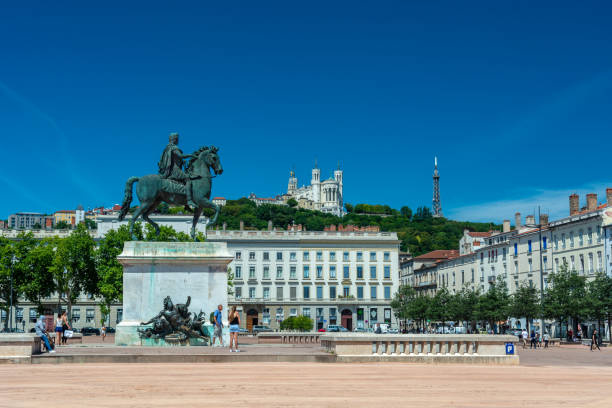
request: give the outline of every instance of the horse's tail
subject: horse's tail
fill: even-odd
[[[140,179],[137,177],[132,177],[127,180],[126,185],[124,198],[120,212],[119,216],[119,220],[123,220],[127,214],[129,210],[132,199],[132,190],[133,184]]]

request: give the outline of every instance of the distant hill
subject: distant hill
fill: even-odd
[[[442,218],[433,218],[431,212],[428,207],[421,207],[413,214],[410,208],[404,207],[398,210],[382,205],[359,204],[354,206],[346,204],[348,214],[343,217],[339,217],[317,211],[307,210],[289,206],[270,205],[266,204],[259,206],[245,198],[237,200],[228,200],[226,205],[222,207],[217,225],[227,224],[227,229],[239,229],[241,220],[245,222],[245,229],[253,229],[262,230],[267,229],[268,221],[272,220],[274,227],[285,229],[292,224],[301,224],[309,231],[322,231],[327,225],[350,224],[359,226],[378,225],[382,231],[396,231],[401,242],[401,251],[408,250],[414,256],[438,249],[458,249],[458,243],[465,229],[476,231],[488,231],[492,229],[501,229],[500,225],[489,223],[459,222]],[[184,211],[180,206],[175,208],[159,207],[160,212],[178,213]]]

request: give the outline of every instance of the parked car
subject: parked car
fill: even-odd
[[[247,329],[245,328],[240,328],[239,330],[239,334],[247,334],[249,333]]]
[[[367,332],[366,329],[362,328],[357,328],[353,331],[360,333],[364,333]]]
[[[257,334],[263,332],[273,332],[273,331],[270,327],[262,325],[255,325],[254,327],[253,325],[252,332],[253,334]]]
[[[340,325],[328,325],[326,329],[327,332],[348,332],[348,330],[344,327]]]
[[[326,332],[326,329],[325,328],[322,328],[318,329],[318,332]]]
[[[100,330],[99,328],[89,327],[85,327],[81,329],[81,334],[82,332],[83,336],[94,335],[100,335]]]
[[[106,329],[106,333],[108,334],[112,333],[116,333],[116,329],[112,327],[107,327]]]
[[[390,328],[388,331],[389,334],[399,334],[399,329],[395,328]]]

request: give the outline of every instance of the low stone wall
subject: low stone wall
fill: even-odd
[[[27,361],[29,362],[33,354],[40,354],[41,350],[41,340],[37,335],[28,333],[18,334],[8,333],[6,334],[0,334],[0,360],[10,360],[14,362],[21,360]]]
[[[258,343],[293,344],[315,344],[320,342],[321,333],[311,333],[289,332],[267,332],[265,333],[260,333],[257,335]]]
[[[519,358],[516,352],[517,337],[513,336],[497,335],[460,335],[448,334],[434,335],[402,334],[394,335],[386,334],[382,335],[370,334],[342,333],[336,334],[329,333],[321,336],[320,343],[327,351],[336,355],[339,362],[396,361],[404,361],[428,363],[473,363],[496,364],[519,364]],[[514,348],[514,354],[506,354],[506,343],[511,343]]]

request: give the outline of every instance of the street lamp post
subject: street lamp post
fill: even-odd
[[[9,295],[10,299],[9,312],[8,319],[9,317],[9,332],[13,332],[12,316],[13,302],[13,282],[14,264],[16,263],[16,259],[15,255],[13,255],[11,261],[10,283],[10,291]]]

